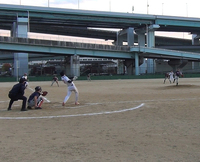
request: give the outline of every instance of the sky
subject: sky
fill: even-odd
[[[144,14],[163,15],[191,17],[200,17],[200,12],[199,8],[200,4],[200,0],[122,0],[70,0],[0,0],[0,3],[5,4],[26,5],[48,7],[64,8],[73,9],[94,10],[102,11],[121,12],[137,13]],[[149,7],[147,9],[147,3]],[[134,7],[134,11],[132,10]]]
[[[69,0],[0,0],[0,4],[6,4],[25,5],[34,6],[49,7],[62,8],[73,9],[90,10],[103,11],[131,13],[144,14],[159,15],[189,17],[200,18],[200,12],[199,8],[200,4],[200,0],[122,0]],[[177,37],[188,37],[186,32],[185,34],[181,34]],[[169,35],[171,34],[166,34]],[[189,38],[191,37],[190,35]]]

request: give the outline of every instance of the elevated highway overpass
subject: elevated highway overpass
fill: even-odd
[[[61,35],[76,36],[80,36],[91,37],[105,39],[116,39],[115,31],[111,29],[126,29],[132,26],[136,31],[147,27],[145,25],[157,25],[161,26],[155,31],[185,32],[193,34],[200,34],[200,18],[178,17],[171,16],[151,15],[144,14],[126,13],[113,12],[95,11],[84,10],[66,9],[59,8],[41,7],[30,6],[14,5],[10,5],[0,4],[0,29],[11,30],[13,25],[13,22],[17,22],[17,17],[25,17],[29,18],[29,32],[52,34]],[[106,29],[104,28],[110,29],[109,31],[95,30],[90,28]]]
[[[200,61],[200,54],[192,52],[188,52],[173,50],[162,49],[158,48],[154,48],[135,46],[116,46],[112,45],[94,44],[86,43],[70,42],[56,41],[46,40],[34,39],[24,38],[4,37],[0,37],[0,50],[4,52],[12,52],[6,54],[0,55],[0,60],[2,61],[9,60],[13,60],[14,57],[13,54],[15,52],[29,53],[29,60],[35,60],[38,56],[40,60],[45,59],[56,57],[55,58],[61,56],[65,56],[78,55],[84,57],[98,57],[102,58],[123,59],[134,59],[136,53],[141,57],[148,58],[171,59],[177,59],[181,58],[183,60],[196,61]]]
[[[10,30],[12,35],[17,28],[19,23],[18,18],[22,18],[27,19],[27,26],[28,32],[36,33],[53,34],[65,36],[74,36],[90,38],[95,38],[107,40],[112,40],[116,47],[120,47],[119,38],[121,42],[128,42],[129,51],[114,51],[110,50],[91,49],[87,47],[87,49],[80,48],[64,47],[54,45],[50,47],[40,44],[42,45],[25,44],[21,42],[14,43],[8,42],[1,42],[1,51],[24,52],[30,53],[28,57],[31,59],[44,57],[54,57],[62,55],[72,55],[79,54],[80,56],[111,57],[119,58],[124,57],[124,59],[135,59],[137,54],[138,57],[172,59],[188,59],[192,61],[199,61],[199,47],[200,24],[200,19],[198,18],[179,17],[141,14],[110,12],[95,11],[77,10],[56,8],[12,5],[6,5],[0,4],[0,29]],[[193,39],[189,40],[184,40],[175,38],[159,37],[154,35],[155,31],[176,32],[186,32],[193,35]],[[179,51],[165,50],[170,49],[173,45],[177,46]],[[11,57],[11,55],[3,55],[2,58]],[[133,29],[134,33],[130,33],[129,29]],[[134,43],[138,43],[138,47],[134,47]],[[184,49],[179,48],[182,46],[189,47]],[[21,37],[19,33],[17,33],[17,37]],[[188,51],[194,51],[197,53],[192,53]],[[108,30],[102,30],[106,28]]]
[[[185,32],[198,35],[200,34],[200,18],[176,17],[170,16],[152,15],[129,13],[110,12],[96,11],[81,10],[67,9],[56,8],[42,7],[26,6],[18,5],[10,5],[0,4],[0,29],[9,30],[10,32],[13,28],[13,23],[17,23],[17,17],[24,17],[29,19],[28,25],[29,31],[35,33],[52,34],[66,36],[72,36],[90,38],[96,38],[100,39],[117,41],[117,34],[122,30],[132,27],[136,31],[146,31],[146,27],[150,25],[160,25],[155,31],[178,32]],[[172,43],[175,45],[192,45],[192,41],[181,39],[170,38],[164,37],[156,36],[156,40],[155,45],[171,45]],[[138,41],[138,37],[137,32],[134,36],[136,44]],[[108,30],[101,30],[106,29]]]

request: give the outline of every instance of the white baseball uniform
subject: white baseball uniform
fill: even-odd
[[[77,89],[74,83],[73,84],[73,80],[70,84],[70,82],[67,82],[71,80],[65,75],[61,77],[61,79],[66,85],[67,83],[68,88],[67,95],[66,95],[64,100],[63,103],[66,103],[71,95],[72,91],[76,92],[75,93],[75,102],[79,102],[78,101],[79,94]]]
[[[172,70],[170,73],[169,71],[169,77],[170,83],[173,82],[174,78],[174,74]]]

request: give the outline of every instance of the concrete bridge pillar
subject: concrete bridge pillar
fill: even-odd
[[[134,28],[128,28],[127,31],[127,42],[128,46],[134,46]]]
[[[139,57],[138,53],[135,53],[135,75],[139,75]]]
[[[121,46],[123,45],[123,42],[127,42],[128,47],[129,46],[133,46],[134,44],[134,28],[130,28],[122,30],[117,33],[117,40],[116,45]]]
[[[122,36],[120,36],[120,32],[117,32],[117,40],[115,44],[118,46],[123,46],[123,40],[124,40]]]
[[[188,62],[188,60],[173,59],[172,59],[169,61],[168,62],[168,66],[169,64],[172,68],[174,72],[175,71],[178,69],[182,69]]]
[[[147,26],[147,47],[155,47],[155,31],[161,26],[157,25],[154,24],[154,25]]]
[[[143,47],[145,47],[145,31],[137,31],[138,37],[138,46]]]
[[[70,72],[71,76],[80,76],[80,63],[79,56],[77,55],[73,55],[72,57],[71,55],[70,68]]]
[[[192,37],[192,45],[200,45],[200,44],[199,40],[200,36],[196,34],[193,34]]]
[[[135,63],[133,59],[126,59],[124,62],[125,67],[126,65],[127,71],[128,76],[129,75],[133,75],[134,73],[134,71]]]
[[[66,75],[70,77],[75,76],[80,76],[80,60],[78,55],[74,55],[70,56],[66,56],[64,60],[65,60],[64,63],[64,64]]]
[[[149,48],[155,47],[155,30],[156,30],[161,26],[157,25],[153,24],[154,25],[147,26],[147,47],[151,47]],[[155,60],[153,59],[147,59],[147,73],[154,73],[156,68]]]
[[[117,40],[116,45],[121,46],[123,46],[123,42],[127,42],[127,46],[134,46],[134,28],[131,28],[130,26],[130,28],[122,30],[121,31],[117,33]],[[125,60],[124,62],[124,66],[126,66],[127,70],[127,74],[133,74],[134,69],[133,69],[136,64],[138,67],[138,64],[133,63],[134,58],[133,60]],[[135,75],[138,75],[139,73],[139,67],[135,68],[137,69],[137,72],[135,72]],[[139,60],[137,56],[136,58],[138,60]],[[125,68],[126,67],[122,68],[125,69]]]
[[[138,46],[143,47],[145,47],[145,43],[146,39],[145,40],[146,35],[145,37],[146,30],[144,27],[143,29],[137,30],[136,31],[136,32],[138,36]],[[146,71],[146,66],[145,59],[143,58],[138,58],[140,59],[139,64],[140,68],[138,67],[139,68],[138,71],[138,76],[139,74],[140,73],[145,73]]]
[[[24,73],[28,73],[29,72],[28,67],[28,53],[14,53],[14,76],[17,77],[17,81],[19,76],[20,78]],[[13,37],[17,37],[28,38],[28,22],[29,22],[28,18],[22,18],[18,17],[16,22],[13,23],[13,27],[11,32],[11,36]]]
[[[200,45],[200,40],[199,42],[200,35],[194,34],[192,34],[192,45]],[[195,63],[196,62],[192,62],[193,67]]]
[[[118,60],[118,62],[117,66],[118,64],[117,69],[117,74],[126,74],[125,68],[124,64],[122,60]]]
[[[172,67],[173,71],[177,71],[175,70],[177,69],[179,64],[180,64],[180,60],[176,59],[170,59],[172,60],[168,61],[168,65],[170,65]]]

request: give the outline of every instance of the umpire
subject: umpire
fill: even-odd
[[[24,95],[24,92],[26,87],[25,86],[26,79],[24,78],[20,78],[19,83],[15,84],[11,90],[9,92],[8,96],[10,99],[9,105],[8,107],[8,111],[12,110],[11,109],[11,107],[14,101],[22,100],[23,102],[22,101],[22,106],[21,111],[27,111],[26,107],[26,103],[27,99]]]

